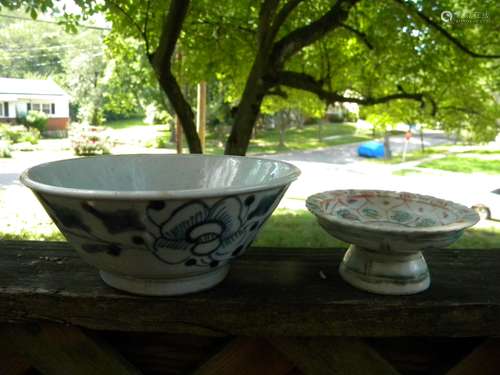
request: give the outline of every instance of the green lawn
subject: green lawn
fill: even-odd
[[[368,134],[360,134],[356,133],[356,127],[348,124],[324,124],[322,127],[322,141],[319,141],[319,125],[307,125],[303,129],[293,128],[287,130],[285,136],[285,147],[279,147],[279,131],[276,129],[258,131],[257,137],[251,139],[247,154],[265,154],[318,149],[337,145],[361,142],[372,139]],[[219,147],[219,142],[214,132],[208,131],[206,139],[206,152],[209,154],[223,154],[223,147]]]
[[[438,146],[430,148],[425,148],[424,151],[415,151],[407,154],[404,161],[401,155],[396,155],[392,157],[392,158],[388,160],[384,159],[368,159],[371,161],[387,164],[398,164],[404,162],[416,161],[425,159],[432,155],[441,154],[449,154],[449,146],[444,145],[442,146]]]
[[[265,130],[259,130],[256,138],[251,139],[247,154],[278,153],[292,151],[309,150],[323,148],[332,146],[366,141],[371,139],[371,135],[364,133],[358,134],[354,125],[346,124],[322,124],[322,141],[319,140],[319,125],[310,125],[306,126],[302,129],[292,128],[287,130],[285,136],[285,147],[279,147],[279,132],[277,129]],[[170,140],[170,132],[165,130],[165,126],[151,125],[143,124],[142,119],[129,119],[109,122],[104,125],[116,131],[118,138],[132,138],[132,132],[140,131],[143,126],[144,133],[152,134],[156,133],[162,140]],[[224,146],[220,144],[217,134],[212,127],[207,127],[206,142],[206,153],[211,154],[223,154],[224,150]],[[175,145],[170,143],[162,142],[166,148],[174,149]],[[147,144],[153,146],[157,145],[159,141],[153,142],[149,140]],[[183,146],[187,153],[187,145],[183,137]],[[131,136],[127,137],[130,132]]]
[[[132,119],[117,120],[113,121],[109,121],[104,124],[104,126],[114,129],[123,129],[131,127],[139,126],[144,125],[144,126],[148,126],[150,125],[144,123],[142,118],[130,118]]]
[[[452,155],[439,159],[433,160],[419,164],[417,167],[438,169],[455,172],[468,173],[477,173],[498,174],[500,170],[500,160],[496,159],[491,160],[466,157],[461,157]]]
[[[424,173],[421,170],[409,168],[407,168],[398,170],[392,172],[392,175],[400,176],[404,176],[420,174]]]
[[[346,247],[346,244],[328,235],[317,223],[315,217],[305,210],[296,210],[278,209],[264,226],[253,246],[274,247],[307,247],[314,248],[337,247]],[[499,248],[500,240],[500,222],[490,221],[482,221],[473,228],[466,231],[462,238],[451,247],[456,248],[481,248],[486,249]],[[50,240],[55,241],[64,239],[54,226],[53,232],[45,230],[37,232],[25,230],[15,233],[4,233],[0,232],[0,239],[46,240]]]

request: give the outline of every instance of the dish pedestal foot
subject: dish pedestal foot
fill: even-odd
[[[155,296],[168,296],[179,295],[196,292],[208,289],[223,281],[227,275],[229,270],[229,265],[226,264],[208,272],[187,277],[180,278],[160,279],[154,279],[136,278],[100,270],[100,275],[103,281],[110,286],[121,290],[136,294]]]
[[[388,253],[378,252],[355,245],[351,245],[347,251],[340,266],[340,274],[345,281],[357,288],[373,293],[389,295],[406,295],[419,293],[427,289],[430,285],[430,278],[427,264],[421,252],[405,253],[400,252],[396,253]]]

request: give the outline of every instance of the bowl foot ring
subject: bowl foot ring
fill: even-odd
[[[388,295],[406,295],[419,293],[427,289],[430,285],[430,278],[428,268],[425,260],[421,252],[407,253],[385,253],[375,252],[355,245],[351,245],[344,257],[339,269],[340,274],[343,279],[354,287],[373,293]]]
[[[229,265],[227,264],[216,268],[208,272],[183,278],[155,279],[136,278],[100,270],[100,275],[103,281],[108,285],[117,289],[135,294],[155,296],[168,296],[188,294],[208,289],[223,281],[229,271]]]

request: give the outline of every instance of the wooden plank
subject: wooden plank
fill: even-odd
[[[238,338],[233,340],[222,350],[199,368],[193,375],[232,375],[236,374],[241,375],[287,375],[294,367],[292,363],[285,358],[267,342],[261,339],[242,338]]]
[[[500,372],[500,339],[488,339],[473,351],[448,372],[447,375],[475,375],[479,374],[484,375],[498,375]]]
[[[161,333],[154,333],[99,331],[99,336],[103,338],[114,348],[145,373],[149,375],[179,375],[190,374],[201,365],[207,361],[224,347],[233,338],[227,338]]]
[[[95,269],[84,263],[65,243],[0,241],[0,322],[20,322],[44,320],[69,323],[91,329],[148,332],[190,333],[200,335],[239,336],[310,336],[387,337],[416,336],[469,337],[500,336],[500,272],[490,265],[500,263],[500,250],[447,250],[431,251],[426,254],[432,276],[432,285],[428,291],[414,296],[379,296],[357,290],[344,283],[338,274],[338,267],[344,251],[331,249],[251,249],[234,263],[227,279],[216,287],[208,291],[185,296],[158,298],[136,296],[115,290],[104,284]]]
[[[354,338],[274,338],[269,341],[291,360],[306,375],[396,375],[399,373],[376,352],[361,340]]]
[[[90,338],[75,327],[46,323],[38,325],[3,324],[0,329],[0,342],[2,347],[8,346],[26,358],[33,366],[44,374],[59,375],[119,374],[128,375],[137,375],[141,373],[136,369],[104,342],[100,342]]]
[[[395,369],[404,374],[444,374],[482,342],[485,338],[458,338],[426,337],[422,338],[416,337],[400,338],[377,338],[367,339],[366,342],[394,367]]]

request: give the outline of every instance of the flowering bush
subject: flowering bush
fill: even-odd
[[[76,155],[82,156],[97,155],[110,154],[112,146],[112,143],[104,128],[95,126],[84,126],[72,129],[71,139],[72,147]]]

